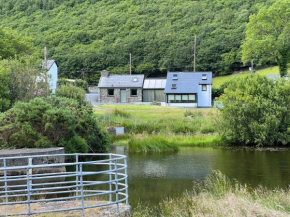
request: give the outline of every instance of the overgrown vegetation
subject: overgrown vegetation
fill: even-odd
[[[175,151],[170,145],[210,145],[222,144],[221,140],[218,136],[215,127],[216,111],[212,109],[191,109],[175,108],[147,105],[102,105],[96,109],[95,112],[99,117],[100,125],[106,129],[122,126],[126,128],[126,136],[112,136],[112,142],[116,144],[121,143],[128,146],[131,151],[143,151],[141,152],[151,151],[155,152],[154,149],[167,150]],[[161,145],[168,146],[165,148]]]
[[[155,135],[153,136],[141,137],[135,137],[129,140],[128,145],[130,153],[131,152],[144,152],[144,153],[148,152],[152,152],[157,153],[169,151],[173,152],[179,150],[178,145],[175,143],[168,142],[167,140],[160,136]]]
[[[73,77],[80,78],[84,76],[91,83],[97,83],[100,70],[107,69],[114,73],[129,73],[128,63],[129,53],[132,53],[133,73],[146,73],[184,70],[192,70],[193,45],[194,43],[193,36],[197,35],[198,40],[197,70],[204,71],[212,71],[217,74],[226,74],[242,67],[240,46],[245,34],[246,24],[249,20],[249,16],[258,12],[262,7],[271,5],[275,0],[260,0],[256,1],[248,0],[205,0],[201,1],[181,0],[161,0],[157,1],[143,0],[100,1],[96,0],[31,0],[0,0],[0,25],[15,29],[20,32],[34,37],[34,43],[40,50],[46,45],[48,49],[48,56],[58,61],[61,77]]]
[[[94,117],[92,107],[89,105],[84,105],[71,98],[53,97],[49,97],[45,98],[35,98],[28,102],[17,102],[13,108],[5,112],[0,114],[0,148],[36,148],[59,147],[65,147],[65,151],[69,153],[88,152],[103,152],[107,150],[108,144],[108,139],[107,134],[102,131],[98,126],[97,121]]]
[[[289,131],[290,123],[290,114],[289,110],[290,96],[290,83],[283,79],[274,81],[265,77],[257,75],[252,75],[233,82],[231,82],[225,90],[225,93],[219,99],[223,104],[224,107],[220,109],[219,130],[224,140],[231,144],[238,145],[277,146],[290,144],[290,135]]]
[[[59,86],[64,85],[70,85],[75,86],[81,88],[87,92],[88,92],[88,84],[86,80],[78,79],[76,79],[72,81],[69,80],[64,78],[60,78],[59,80],[58,78],[58,84]]]
[[[230,180],[218,171],[215,171],[201,183],[194,183],[193,191],[187,192],[180,198],[163,200],[159,207],[151,208],[141,205],[133,210],[133,217],[162,216],[174,217],[177,216],[187,217],[198,216],[223,216],[227,217],[262,216],[268,217],[277,216],[290,216],[290,206],[289,189],[283,190],[282,189],[270,190],[261,187],[254,189],[249,188],[249,187]]]
[[[69,84],[67,85],[62,85],[57,88],[56,93],[57,96],[62,97],[70,98],[75,100],[81,104],[84,105],[86,104],[85,97],[85,93],[86,93],[83,88],[77,87]]]

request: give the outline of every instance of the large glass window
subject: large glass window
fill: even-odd
[[[174,103],[175,101],[175,96],[173,95],[168,95],[168,102],[170,103]]]
[[[168,103],[196,103],[196,95],[194,94],[181,94],[183,95],[179,94],[175,95],[171,94],[172,95],[168,95]]]
[[[164,90],[143,90],[143,102],[151,102],[155,101],[158,102],[165,102],[165,97]]]
[[[108,89],[108,96],[114,96],[114,89]]]

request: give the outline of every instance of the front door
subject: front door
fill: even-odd
[[[126,102],[126,90],[120,90],[120,100],[122,103]]]

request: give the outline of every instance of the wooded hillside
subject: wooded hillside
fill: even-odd
[[[129,53],[132,53],[133,61],[133,72],[140,73],[185,70],[192,70],[193,58],[194,35],[198,36],[197,70],[205,71],[210,70],[217,74],[225,74],[238,69],[242,66],[240,45],[245,36],[245,28],[251,14],[257,13],[259,9],[266,5],[271,5],[275,0],[204,0],[200,1],[184,0],[70,0],[0,0],[0,26],[5,27],[11,27],[20,33],[33,37],[35,45],[40,50],[47,45],[49,58],[58,60],[61,77],[81,77],[84,73],[89,83],[96,82],[101,69],[106,69],[116,73],[125,73],[129,71]]]

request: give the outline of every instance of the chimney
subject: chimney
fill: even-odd
[[[106,70],[102,70],[101,73],[101,77],[108,77],[109,76],[109,72]]]

